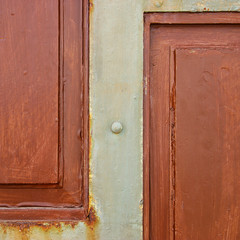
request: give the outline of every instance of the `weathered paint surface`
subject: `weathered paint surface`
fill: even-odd
[[[12,224],[4,223],[0,224],[0,240],[25,240],[29,239],[38,240],[99,240],[135,240],[142,239],[142,117],[143,65],[143,11],[240,11],[240,0],[120,0],[91,0],[90,23],[90,112],[91,116],[90,123],[91,142],[90,165],[90,204],[94,209],[86,222],[53,224],[27,223]],[[123,125],[123,131],[118,135],[111,133],[111,124],[115,121],[120,121]]]
[[[194,12],[201,11],[240,11],[240,2],[237,0],[147,0],[145,1],[144,2],[144,10],[147,11],[151,11],[155,12],[160,11],[190,11]]]

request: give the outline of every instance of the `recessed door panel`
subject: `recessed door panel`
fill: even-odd
[[[240,188],[240,151],[239,147],[240,139],[240,130],[239,126],[240,120],[240,52],[238,47],[230,48],[204,48],[176,49],[176,119],[175,138],[176,142],[175,169],[176,178],[175,197],[175,217],[176,239],[194,239],[196,235],[200,239],[238,239],[240,236],[240,229],[237,224],[239,215],[240,197],[238,189]],[[233,221],[229,223],[229,218]]]
[[[0,146],[0,184],[29,184],[58,183],[58,123],[59,118],[58,114],[59,88],[59,76],[58,72],[59,58],[59,25],[58,27],[59,4],[57,0],[43,1],[20,1],[12,0],[6,1],[2,0],[0,3],[1,13],[0,34],[1,38],[0,45],[0,57],[1,61],[0,68]]]

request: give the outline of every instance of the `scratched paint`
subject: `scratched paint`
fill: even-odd
[[[26,240],[30,239],[37,240],[99,240],[135,240],[142,239],[142,128],[143,56],[143,11],[190,11],[194,12],[201,11],[240,11],[240,0],[123,0],[119,1],[107,0],[91,0],[90,23],[90,112],[91,116],[90,127],[91,142],[90,155],[90,205],[93,209],[89,219],[85,223],[81,222],[72,224],[66,223],[0,223],[0,240]],[[115,121],[120,121],[124,127],[122,132],[118,135],[111,133],[111,124]]]

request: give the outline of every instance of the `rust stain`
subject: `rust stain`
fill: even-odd
[[[97,230],[99,222],[99,218],[96,213],[95,209],[92,206],[89,210],[89,215],[88,213],[87,220],[85,222],[86,227],[87,227],[86,231],[87,235],[87,240],[95,240],[99,239],[98,235],[98,231]]]
[[[87,220],[86,219],[85,223],[87,226],[88,227],[92,229],[94,229],[98,223],[99,221],[99,219],[94,208],[92,206],[89,210],[89,215],[88,213]]]
[[[89,10],[90,16],[93,12],[94,10],[94,5],[93,0],[89,0]]]
[[[12,222],[0,223],[0,226],[3,232],[7,231],[9,229],[13,229],[23,233],[23,234],[29,232],[32,228],[36,228],[40,229],[45,232],[49,231],[50,230],[58,230],[60,233],[63,229],[63,225],[64,227],[64,228],[69,226],[74,229],[77,225],[78,225],[79,221],[55,222],[47,222],[49,223],[41,222],[35,222],[37,221],[29,222],[24,222],[21,221],[17,222]]]
[[[204,10],[205,11],[210,11],[210,9],[205,7]]]
[[[35,222],[24,222],[20,221],[18,222],[14,222],[0,223],[0,225],[2,229],[13,228],[17,229],[21,231],[35,227],[41,228],[42,230],[47,231],[51,229],[52,228],[60,229],[63,226],[59,223],[55,222],[51,223],[47,223]]]
[[[95,206],[94,199],[91,189],[92,181],[92,176],[91,167],[89,167],[89,209],[87,218],[84,222],[84,223],[86,227],[86,234],[87,240],[95,240],[99,239],[98,231],[98,227],[100,220],[96,213],[96,211],[94,207]],[[92,132],[92,116],[90,112],[89,117],[89,166],[91,166],[92,153],[92,149],[94,142],[93,143]],[[90,8],[89,6],[90,12],[93,6],[92,4],[92,0],[90,0]]]

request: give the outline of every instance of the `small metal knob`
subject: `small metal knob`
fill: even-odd
[[[111,127],[112,132],[116,134],[118,134],[122,132],[123,128],[122,124],[121,123],[116,121],[115,123],[114,121]]]

